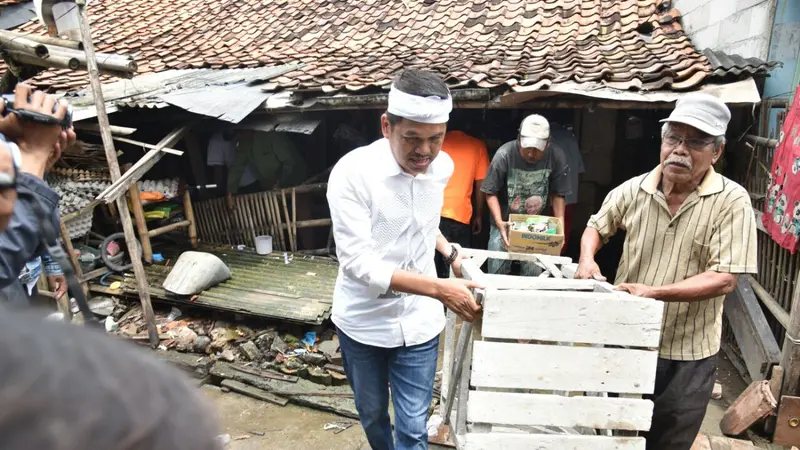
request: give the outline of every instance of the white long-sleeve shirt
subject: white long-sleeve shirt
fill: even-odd
[[[334,167],[329,177],[327,195],[333,226],[333,231],[340,268],[334,291],[332,321],[352,339],[364,344],[387,348],[423,344],[441,333],[445,322],[443,303],[428,297],[398,293],[388,290],[394,269],[405,269],[436,277],[434,255],[444,189],[453,171],[453,160],[441,151],[428,168],[427,172],[414,177],[404,172],[393,156],[387,139],[381,139],[367,146],[356,149],[343,156]]]

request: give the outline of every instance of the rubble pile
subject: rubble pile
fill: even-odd
[[[338,339],[332,328],[320,332],[308,331],[301,338],[288,332],[282,332],[273,327],[254,329],[245,325],[207,318],[193,318],[182,316],[180,310],[173,308],[168,314],[156,312],[156,320],[161,341],[159,349],[206,355],[212,363],[218,361],[240,364],[244,367],[302,378],[324,386],[339,386],[348,384],[344,373]],[[135,305],[124,311],[117,310],[112,315],[118,326],[118,335],[137,340],[147,340],[146,326],[140,305]]]

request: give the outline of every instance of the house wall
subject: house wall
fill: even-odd
[[[800,81],[800,36],[800,0],[778,0],[769,51],[769,59],[783,62],[783,66],[773,70],[765,81],[763,98],[783,98],[791,100]],[[778,109],[774,109],[771,114],[769,128],[775,136]]]
[[[700,50],[708,48],[745,57],[767,58],[769,54],[770,42],[775,7],[779,0],[676,0],[675,5],[682,15],[682,22],[684,29],[696,47]]]

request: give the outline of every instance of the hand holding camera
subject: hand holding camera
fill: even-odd
[[[68,105],[58,101],[55,96],[46,94],[41,91],[35,91],[29,86],[21,83],[16,86],[13,103],[6,99],[0,106],[0,130],[8,139],[17,143],[22,155],[22,166],[20,170],[42,178],[44,174],[60,157],[62,152],[75,142],[76,136],[73,129]]]

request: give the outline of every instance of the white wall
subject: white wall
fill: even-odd
[[[754,57],[766,60],[769,55],[769,45],[773,22],[776,0],[675,0],[675,7],[681,12],[684,29],[694,45],[700,51],[709,48],[731,54],[736,54],[746,57]]]

